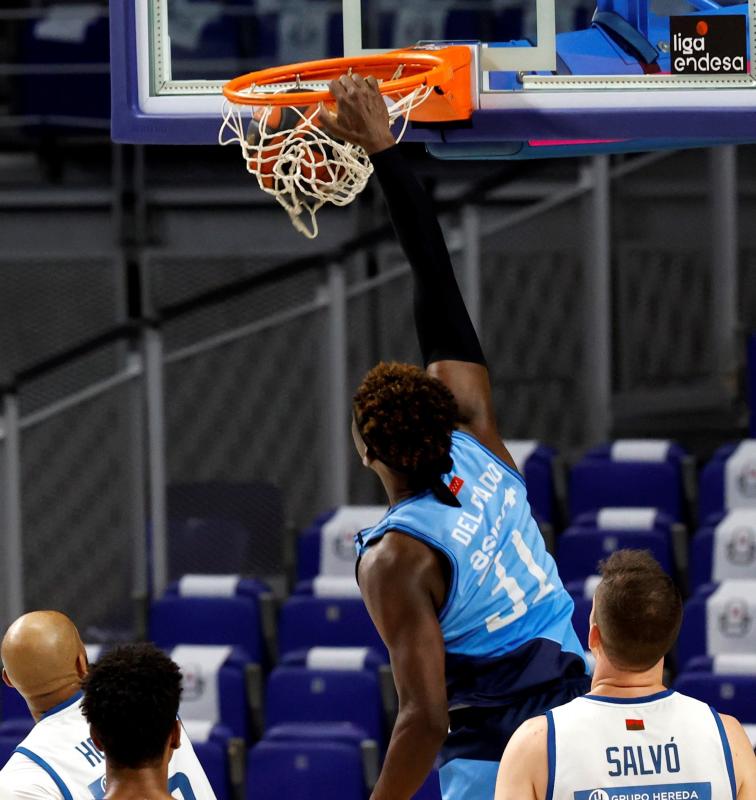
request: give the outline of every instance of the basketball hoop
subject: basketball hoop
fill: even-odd
[[[327,202],[340,206],[347,205],[363,190],[372,172],[370,159],[361,147],[332,138],[319,124],[319,103],[334,106],[335,101],[328,88],[330,81],[351,73],[375,77],[386,101],[392,126],[401,116],[404,120],[396,141],[401,139],[410,120],[435,122],[468,119],[472,111],[470,76],[471,51],[463,45],[434,50],[410,49],[381,54],[307,62],[253,72],[230,81],[222,88],[225,99],[219,144],[240,144],[247,170],[256,176],[260,189],[274,196],[287,212],[295,228],[310,239],[319,233],[315,214]]]

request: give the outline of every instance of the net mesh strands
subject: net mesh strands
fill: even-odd
[[[258,71],[234,78],[222,87],[225,99],[218,138],[220,145],[235,144],[240,146],[247,170],[256,176],[260,188],[275,197],[287,212],[295,228],[310,239],[318,235],[317,212],[326,203],[342,206],[349,204],[364,188],[372,172],[370,160],[363,147],[332,137],[324,128],[320,116],[322,104],[333,107],[335,100],[329,89],[330,81],[357,74],[374,78],[387,106],[390,125],[404,119],[396,141],[401,140],[410,121],[435,122],[469,119],[473,108],[471,81],[471,50],[464,46],[437,47],[425,46],[375,55],[366,55],[300,63]]]
[[[223,145],[239,144],[247,170],[256,177],[260,188],[275,198],[288,214],[296,230],[310,239],[318,235],[317,211],[326,203],[341,206],[349,205],[365,187],[373,169],[367,153],[359,146],[332,138],[319,124],[319,106],[249,106],[226,100],[218,142]],[[432,90],[431,86],[420,86],[398,98],[385,97],[391,124],[403,116],[404,124],[396,139],[401,140],[407,125],[410,111],[426,99]],[[323,84],[302,82],[297,91],[308,88],[324,90]],[[277,85],[275,93],[286,92],[294,86]],[[260,91],[253,84],[247,92]]]

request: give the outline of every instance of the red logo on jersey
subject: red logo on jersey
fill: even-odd
[[[454,476],[449,484],[449,488],[453,495],[457,496],[462,487],[464,483],[464,480],[457,476]]]
[[[641,731],[645,730],[645,728],[643,720],[635,719],[626,719],[626,729],[629,731]]]

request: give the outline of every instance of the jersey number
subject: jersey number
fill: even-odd
[[[496,577],[496,584],[491,592],[492,596],[498,595],[500,591],[505,591],[511,604],[511,610],[503,617],[500,611],[486,617],[486,627],[490,634],[505,627],[525,615],[528,607],[525,601],[525,592],[515,578],[509,575],[501,562],[501,550],[494,559],[494,569]],[[531,605],[536,604],[554,590],[554,585],[549,582],[546,573],[535,561],[532,552],[523,540],[521,532],[515,529],[512,535],[514,545],[520,559],[528,571],[538,581],[538,591]]]

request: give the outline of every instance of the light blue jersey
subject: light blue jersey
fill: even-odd
[[[392,507],[378,525],[358,534],[358,556],[390,530],[405,532],[441,552],[449,561],[451,573],[448,595],[438,617],[446,648],[446,676],[450,709],[471,706],[505,706],[534,689],[587,674],[584,653],[572,626],[573,601],[563,586],[530,509],[522,477],[470,435],[456,430],[452,435],[453,470],[443,478],[461,504],[460,508],[444,505],[428,490]]]

